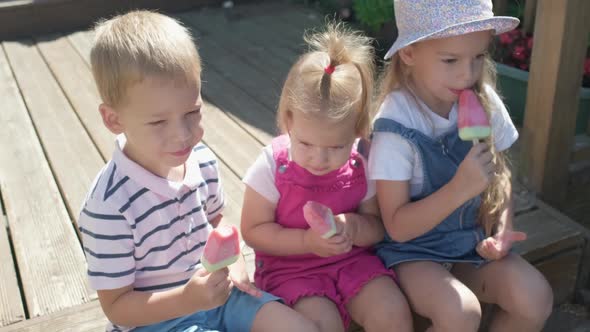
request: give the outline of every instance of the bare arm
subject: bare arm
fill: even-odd
[[[197,311],[208,310],[223,304],[227,299],[231,290],[227,269],[218,270],[210,274],[203,269],[196,271],[192,278],[183,286],[160,292],[144,292],[134,291],[132,285],[113,290],[101,290],[97,292],[102,309],[110,321],[118,325],[127,326],[144,326],[187,315]]]
[[[348,213],[344,214],[345,223],[351,228],[353,243],[355,246],[364,247],[372,246],[383,239],[384,233],[384,227],[379,215],[379,207],[377,202],[377,198],[376,196],[360,204],[358,211],[358,213]]]
[[[465,202],[481,193],[488,186],[490,177],[494,170],[493,156],[484,142],[474,145],[461,163],[454,177],[446,184],[430,195],[418,201],[410,202],[409,181],[391,181],[381,180],[377,181],[377,194],[385,227],[391,238],[399,242],[405,242],[413,239],[431,230]]]
[[[244,201],[242,209],[241,226],[242,235],[246,243],[255,250],[259,250],[272,255],[283,256],[303,254],[309,253],[304,244],[304,238],[305,230],[299,229],[291,229],[285,228],[275,222],[275,210],[276,206],[247,185],[244,195]]]
[[[410,202],[409,185],[409,181],[397,181],[377,180],[377,195],[384,225],[386,230],[391,238],[399,242],[406,242],[422,235],[431,230],[461,205],[465,201],[459,191],[451,181],[434,193],[423,199],[415,202]]]

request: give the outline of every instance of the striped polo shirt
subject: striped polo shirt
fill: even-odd
[[[200,260],[207,237],[212,228],[208,222],[220,214],[224,203],[216,156],[201,142],[194,148],[186,163],[185,179],[181,182],[173,182],[155,175],[128,158],[121,152],[126,140],[122,134],[116,139],[116,147],[112,158],[98,174],[87,196],[78,221],[88,266],[89,285],[95,290],[114,289],[132,285],[136,291],[161,291],[185,284],[200,266]],[[120,329],[111,326],[111,332]]]

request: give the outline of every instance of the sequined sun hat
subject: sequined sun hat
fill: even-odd
[[[504,16],[494,16],[492,9],[492,0],[394,0],[394,6],[398,33],[398,37],[385,56],[385,60],[389,58],[402,48],[422,40],[450,37],[480,31],[493,30],[497,35],[512,30],[517,27],[520,21],[516,18]]]

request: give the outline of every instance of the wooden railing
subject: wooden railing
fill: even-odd
[[[534,32],[535,40],[533,47],[522,138],[523,142],[521,159],[520,176],[524,183],[551,204],[560,207],[565,203],[568,180],[568,169],[571,157],[571,147],[574,141],[576,115],[578,110],[579,96],[583,72],[583,63],[586,57],[588,36],[590,32],[590,0],[525,0],[522,29],[527,32]],[[508,0],[494,0],[496,15],[502,15],[507,13]]]

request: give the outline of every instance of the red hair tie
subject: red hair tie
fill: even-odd
[[[334,66],[330,64],[330,65],[327,66],[324,70],[326,74],[331,75],[335,70],[335,66]]]

